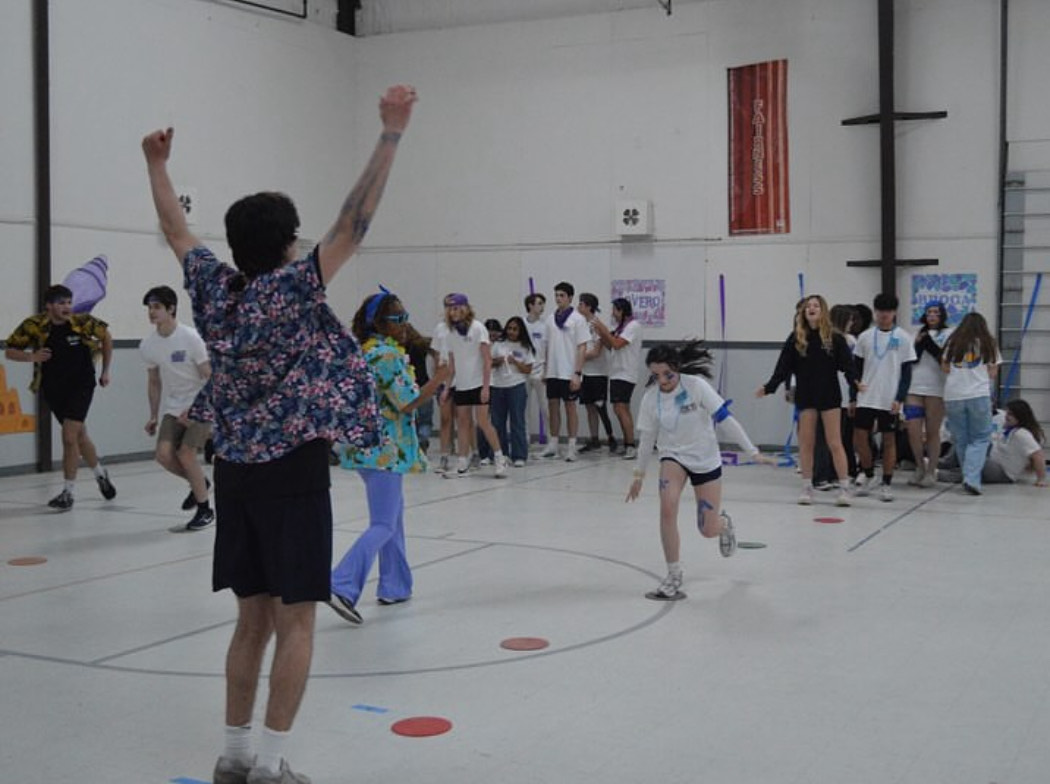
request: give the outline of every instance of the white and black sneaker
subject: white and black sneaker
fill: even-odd
[[[67,490],[63,489],[58,495],[50,500],[47,505],[51,508],[57,509],[61,511],[66,511],[72,508],[74,501],[73,495]]]
[[[354,602],[347,598],[332,592],[331,598],[326,603],[330,607],[342,618],[352,624],[359,625],[363,623],[363,619],[356,607]]]
[[[721,555],[726,558],[732,557],[735,553],[737,548],[737,544],[735,532],[731,517],[723,511],[720,515],[723,522],[723,527],[722,531],[719,535],[719,547]]]
[[[192,509],[197,505],[197,501],[193,492],[192,488],[181,504],[181,510],[188,511]],[[210,480],[206,478],[206,491],[211,489],[211,484]]]
[[[676,601],[686,598],[686,594],[681,589],[683,582],[683,574],[680,570],[676,572],[669,572],[656,589],[645,594],[646,598],[659,601]]]

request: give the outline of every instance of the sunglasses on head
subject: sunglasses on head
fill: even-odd
[[[408,322],[409,318],[409,312],[402,312],[400,313],[384,316],[385,321],[395,324],[403,324]]]

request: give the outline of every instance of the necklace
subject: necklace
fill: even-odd
[[[898,342],[894,335],[896,327],[892,327],[889,331],[889,337],[885,346],[881,352],[879,349],[879,333],[882,331],[876,328],[873,339],[873,349],[876,359],[881,361],[885,357],[888,352],[896,347]]]

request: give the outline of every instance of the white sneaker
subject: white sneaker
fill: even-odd
[[[450,459],[448,455],[441,455],[438,463],[434,469],[435,473],[446,474],[450,467]]]
[[[486,457],[479,460],[479,466],[487,466],[493,464],[493,460]]]
[[[895,499],[890,485],[882,484],[879,490],[879,499],[883,502],[891,502]]]
[[[925,476],[925,470],[921,467],[917,467],[909,479],[907,483],[910,486],[921,487]]]
[[[637,450],[635,446],[626,446],[623,453],[622,459],[627,460],[635,460],[637,457]]]
[[[869,479],[863,475],[859,475],[854,494],[858,497],[865,497],[870,495],[873,490],[877,489],[881,483],[878,477],[874,476]]]
[[[576,462],[578,458],[578,454],[576,449],[574,445],[569,445],[566,453],[565,460],[568,462]]]
[[[799,497],[797,503],[800,505],[812,505],[814,499],[813,495],[814,489],[810,484],[803,487],[802,492]]]
[[[545,458],[556,458],[558,455],[558,449],[556,443],[551,440],[540,454],[540,457]]]
[[[520,459],[518,460],[513,461],[513,466],[518,468],[526,466],[525,465],[525,461]]]
[[[846,485],[840,485],[838,494],[835,500],[835,505],[841,507],[847,507],[851,506],[851,497],[849,489]]]
[[[496,477],[499,478],[505,477],[507,473],[507,458],[503,455],[499,455],[494,458],[494,472]]]
[[[935,469],[926,472],[920,484],[920,487],[927,488],[932,488],[936,486],[937,480]]]
[[[646,598],[655,600],[672,601],[686,598],[685,594],[680,591],[683,583],[683,574],[680,570],[676,572],[669,572],[668,574],[659,585],[656,590],[649,592],[645,594]]]
[[[734,555],[737,548],[737,544],[734,527],[730,516],[723,511],[720,516],[723,522],[723,529],[719,536],[719,544],[720,552],[723,557],[728,558]]]

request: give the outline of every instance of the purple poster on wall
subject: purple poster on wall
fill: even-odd
[[[624,298],[631,302],[634,319],[645,326],[660,327],[665,326],[665,279],[633,279],[631,280],[613,280],[611,286],[611,299]]]
[[[912,303],[911,324],[917,326],[929,302],[939,301],[946,307],[949,325],[957,325],[963,315],[975,310],[977,301],[977,275],[973,273],[951,273],[947,274],[917,274],[912,276]]]

